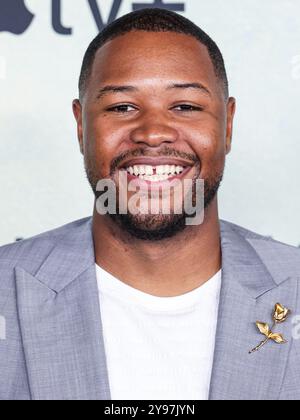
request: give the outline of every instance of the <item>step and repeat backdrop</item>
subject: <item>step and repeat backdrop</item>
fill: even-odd
[[[220,194],[220,214],[223,218],[290,244],[299,246],[300,242],[300,133],[300,0],[187,0],[183,1],[77,0],[0,0],[0,245],[40,233],[92,213],[93,199],[85,174],[77,143],[76,130],[71,108],[72,99],[77,97],[77,83],[82,57],[89,42],[107,23],[128,12],[145,7],[163,7],[180,13],[193,20],[213,37],[223,52],[229,77],[231,95],[237,98],[237,110],[232,154],[228,157],[226,174]]]

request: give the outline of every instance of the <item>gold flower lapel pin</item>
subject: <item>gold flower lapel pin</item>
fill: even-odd
[[[251,354],[258,351],[267,343],[271,340],[278,344],[284,344],[288,342],[283,338],[282,334],[274,333],[273,331],[276,325],[282,323],[286,321],[291,311],[282,305],[277,303],[274,310],[273,317],[273,324],[271,329],[267,323],[256,321],[256,325],[261,334],[267,338],[263,341],[257,346],[248,353]]]

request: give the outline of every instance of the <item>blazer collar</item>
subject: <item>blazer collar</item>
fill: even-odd
[[[236,279],[245,290],[255,299],[276,287],[288,277],[295,276],[299,273],[299,268],[292,264],[287,264],[283,259],[277,258],[276,249],[277,248],[282,250],[282,245],[267,240],[252,238],[245,239],[245,237],[236,232],[229,223],[221,221],[221,238],[223,261],[223,267],[230,269],[234,267],[237,271],[239,267],[243,270]],[[58,293],[60,292],[90,266],[95,264],[95,259],[92,232],[92,218],[88,218],[87,221],[75,230],[67,234],[62,241],[54,245],[48,256],[36,273],[34,273],[34,277],[50,289]],[[296,258],[299,254],[299,250],[287,246],[289,253],[294,253]],[[253,270],[260,275],[252,276]]]
[[[280,277],[276,282],[274,277],[268,269],[264,262],[264,247],[265,241],[261,241],[263,242],[262,246],[256,248],[252,245],[256,241],[247,240],[242,235],[235,231],[229,223],[225,222],[221,222],[221,234],[222,256],[222,261],[223,271],[235,273],[237,274],[231,280],[238,282],[241,287],[254,299],[275,288],[283,279]]]
[[[58,293],[65,289],[75,279],[87,269],[95,264],[95,259],[92,232],[92,220],[90,217],[85,223],[65,235],[61,241],[55,245],[42,265],[34,275],[34,277],[48,288]]]

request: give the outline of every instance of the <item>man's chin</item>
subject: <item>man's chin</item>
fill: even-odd
[[[151,241],[158,241],[174,237],[186,228],[186,218],[185,214],[164,216],[162,215],[134,215],[130,214],[122,215],[119,214],[115,215],[109,215],[112,219],[122,230],[136,239]]]

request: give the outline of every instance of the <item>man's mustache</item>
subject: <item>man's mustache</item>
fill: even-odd
[[[131,158],[142,157],[153,157],[151,158],[160,157],[170,157],[181,158],[187,160],[191,162],[191,164],[195,164],[200,163],[197,155],[180,151],[166,147],[155,153],[148,148],[140,148],[133,150],[125,152],[114,158],[111,164],[110,169],[110,175],[112,176],[123,162]]]

